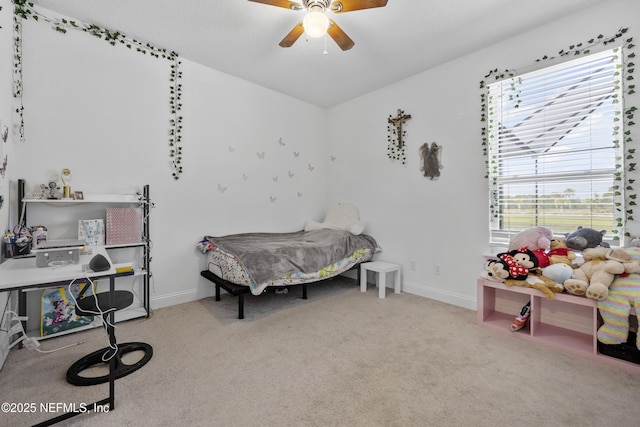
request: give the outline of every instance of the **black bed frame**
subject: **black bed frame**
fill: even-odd
[[[244,319],[244,295],[251,292],[249,286],[235,284],[219,277],[208,270],[204,270],[199,274],[215,284],[215,300],[220,302],[220,290],[221,288],[225,290],[230,294],[238,297],[238,319]],[[273,292],[278,290],[287,289],[302,286],[302,299],[307,299],[307,287],[308,283],[303,283],[301,284],[283,286],[268,286],[262,293]],[[361,271],[359,267],[361,263],[358,263],[348,270],[347,271],[355,269],[357,270],[357,284],[359,284]]]

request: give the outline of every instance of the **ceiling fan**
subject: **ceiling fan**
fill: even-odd
[[[353,40],[331,19],[329,19],[325,13],[328,9],[337,14],[359,10],[386,6],[388,0],[301,0],[302,4],[293,1],[283,0],[248,0],[250,1],[285,8],[297,11],[305,9],[308,11],[307,15],[289,32],[279,44],[282,47],[291,47],[304,31],[310,37],[320,37],[328,34],[338,45],[343,50],[350,50],[354,45]]]

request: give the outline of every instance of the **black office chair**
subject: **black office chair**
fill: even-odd
[[[109,374],[98,376],[82,376],[82,372],[92,367],[100,366],[109,368],[109,360],[114,356],[115,362],[114,379],[121,378],[141,368],[152,358],[153,350],[151,345],[140,342],[131,342],[117,345],[116,349],[108,347],[98,350],[82,358],[73,364],[67,371],[66,380],[71,384],[79,386],[87,386],[109,382]],[[107,321],[109,302],[109,291],[88,296],[82,297],[91,284],[87,284],[78,297],[76,304],[76,314],[80,316],[87,316],[102,312],[105,323]],[[125,290],[116,290],[114,307],[116,311],[130,306],[133,302],[133,293]],[[144,354],[138,361],[132,364],[126,364],[122,359],[125,354],[140,351]]]

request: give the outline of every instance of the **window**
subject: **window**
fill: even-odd
[[[488,173],[491,204],[491,244],[506,245],[514,234],[526,229],[541,226],[549,228],[556,234],[570,233],[580,226],[607,231],[606,241],[622,235],[624,203],[622,168],[623,149],[622,90],[621,85],[622,55],[617,48],[519,76],[512,77],[487,86],[488,130]]]

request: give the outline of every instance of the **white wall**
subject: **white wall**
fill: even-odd
[[[26,143],[14,145],[16,153],[11,179],[25,178],[30,186],[43,183],[66,166],[73,171],[73,189],[89,192],[128,191],[149,183],[156,208],[152,211],[153,263],[152,306],[156,308],[212,294],[211,284],[198,276],[205,259],[193,246],[204,234],[223,234],[248,231],[275,231],[300,229],[307,218],[321,220],[328,203],[351,201],[359,206],[361,215],[384,250],[380,258],[402,263],[406,291],[475,309],[475,280],[482,267],[488,239],[487,193],[479,123],[479,82],[490,69],[529,67],[535,59],[601,33],[607,35],[626,25],[638,34],[640,7],[635,0],[613,0],[421,74],[328,110],[324,110],[188,61],[183,61],[184,85],[184,176],[177,182],[171,178],[168,163],[168,64],[77,32],[58,34],[45,23],[26,21],[24,33],[24,60]],[[408,160],[406,167],[386,158],[387,117],[401,107],[414,118],[407,123]],[[419,173],[417,150],[422,143],[435,141],[444,147],[442,177],[432,182]],[[441,266],[439,276],[434,271],[435,265]],[[613,6],[624,6],[623,13]]]
[[[78,30],[59,35],[47,23],[28,21],[24,23],[24,93],[26,142],[15,146],[14,179],[25,178],[28,191],[68,168],[73,172],[71,189],[91,193],[132,192],[149,183],[154,204],[150,219],[153,247],[151,304],[153,309],[214,294],[212,284],[198,275],[204,267],[205,256],[195,250],[196,243],[206,234],[220,235],[248,231],[279,231],[301,229],[306,219],[322,220],[326,204],[326,180],[328,157],[326,147],[326,111],[275,92],[187,61],[183,61],[183,176],[177,182],[172,178],[169,166],[169,63],[103,41]]]
[[[479,83],[490,69],[507,69],[533,67],[535,59],[556,54],[559,50],[601,34],[606,36],[615,34],[619,28],[628,27],[636,39],[640,33],[640,2],[633,0],[613,0],[490,47],[340,105],[329,110],[329,150],[340,160],[331,165],[329,180],[329,202],[349,200],[357,204],[384,251],[378,258],[402,263],[406,291],[474,309],[476,305],[476,279],[484,264],[483,254],[488,253],[488,199],[484,160],[481,147],[480,98]],[[413,116],[406,124],[407,166],[387,158],[387,117],[395,114],[398,108]],[[418,153],[421,144],[435,142],[443,146],[443,167],[440,179],[431,181],[421,175]],[[640,141],[639,129],[635,129],[635,142]],[[435,274],[435,265],[440,265],[441,274]],[[411,260],[415,260],[416,270],[411,270]],[[631,101],[637,106],[639,101],[636,95]],[[632,230],[638,228],[638,224],[631,224]],[[428,54],[428,42],[424,54]]]
[[[2,4],[0,12],[0,55],[3,59],[0,63],[0,132],[6,125],[10,130],[12,127],[12,75],[13,65],[11,59],[13,55],[12,32],[13,25],[12,16],[12,5],[7,2]],[[4,198],[4,204],[0,211],[0,225],[2,229],[0,234],[4,234],[9,225],[9,191],[10,171],[11,164],[9,162],[5,177],[0,176],[0,193]],[[2,367],[8,351],[8,338],[6,333],[7,327],[4,315],[5,309],[14,308],[9,306],[7,293],[0,293],[0,367]],[[10,136],[6,144],[0,140],[0,167],[7,154],[9,160],[14,161]],[[4,250],[0,250],[0,263],[4,257]]]

